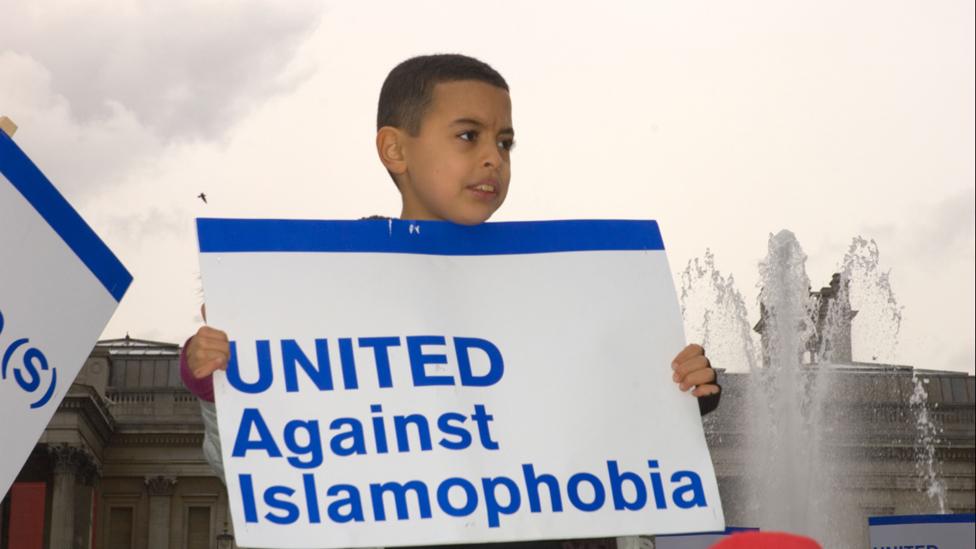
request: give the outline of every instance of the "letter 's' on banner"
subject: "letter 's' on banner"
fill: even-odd
[[[469,227],[447,223],[391,220],[327,221],[198,219],[200,256],[209,320],[230,335],[232,355],[227,371],[214,376],[225,473],[238,545],[253,547],[361,547],[595,537],[723,530],[722,509],[695,399],[672,383],[670,362],[685,343],[676,295],[658,227],[654,221],[575,221],[492,223]]]
[[[6,494],[82,366],[132,280],[127,270],[43,174],[5,133],[0,132],[0,418],[5,418],[0,427],[0,496]],[[80,451],[93,453],[82,440]]]

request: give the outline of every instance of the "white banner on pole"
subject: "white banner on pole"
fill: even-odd
[[[0,132],[0,417],[4,418],[0,433],[0,494],[6,494],[133,279],[120,262],[23,152],[6,134]]]
[[[231,220],[197,220],[209,321],[230,334],[234,355],[227,371],[214,377],[225,472],[238,544],[250,547],[363,547],[461,542],[575,538],[717,530],[725,528],[719,495],[695,400],[671,382],[670,362],[684,344],[682,323],[671,276],[656,222],[588,221],[496,223],[465,227],[440,222]]]
[[[973,549],[976,538],[976,514],[957,514],[953,515],[904,515],[869,517],[869,535],[872,549],[916,548],[921,549]]]

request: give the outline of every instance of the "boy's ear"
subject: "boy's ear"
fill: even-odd
[[[401,129],[390,126],[384,126],[379,129],[376,136],[376,143],[377,151],[381,161],[389,172],[394,175],[399,175],[405,173],[407,168],[406,160],[404,152],[405,136]]]

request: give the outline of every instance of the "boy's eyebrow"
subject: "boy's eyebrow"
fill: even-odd
[[[453,121],[450,125],[473,125],[479,127],[484,127],[483,123],[475,119],[469,118],[460,118]],[[514,135],[514,129],[510,127],[507,127],[500,130],[498,134],[510,134]]]

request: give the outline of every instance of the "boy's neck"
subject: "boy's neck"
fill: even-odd
[[[417,221],[444,221],[444,220],[426,211],[416,209],[404,204],[402,207],[400,217],[401,220]]]

